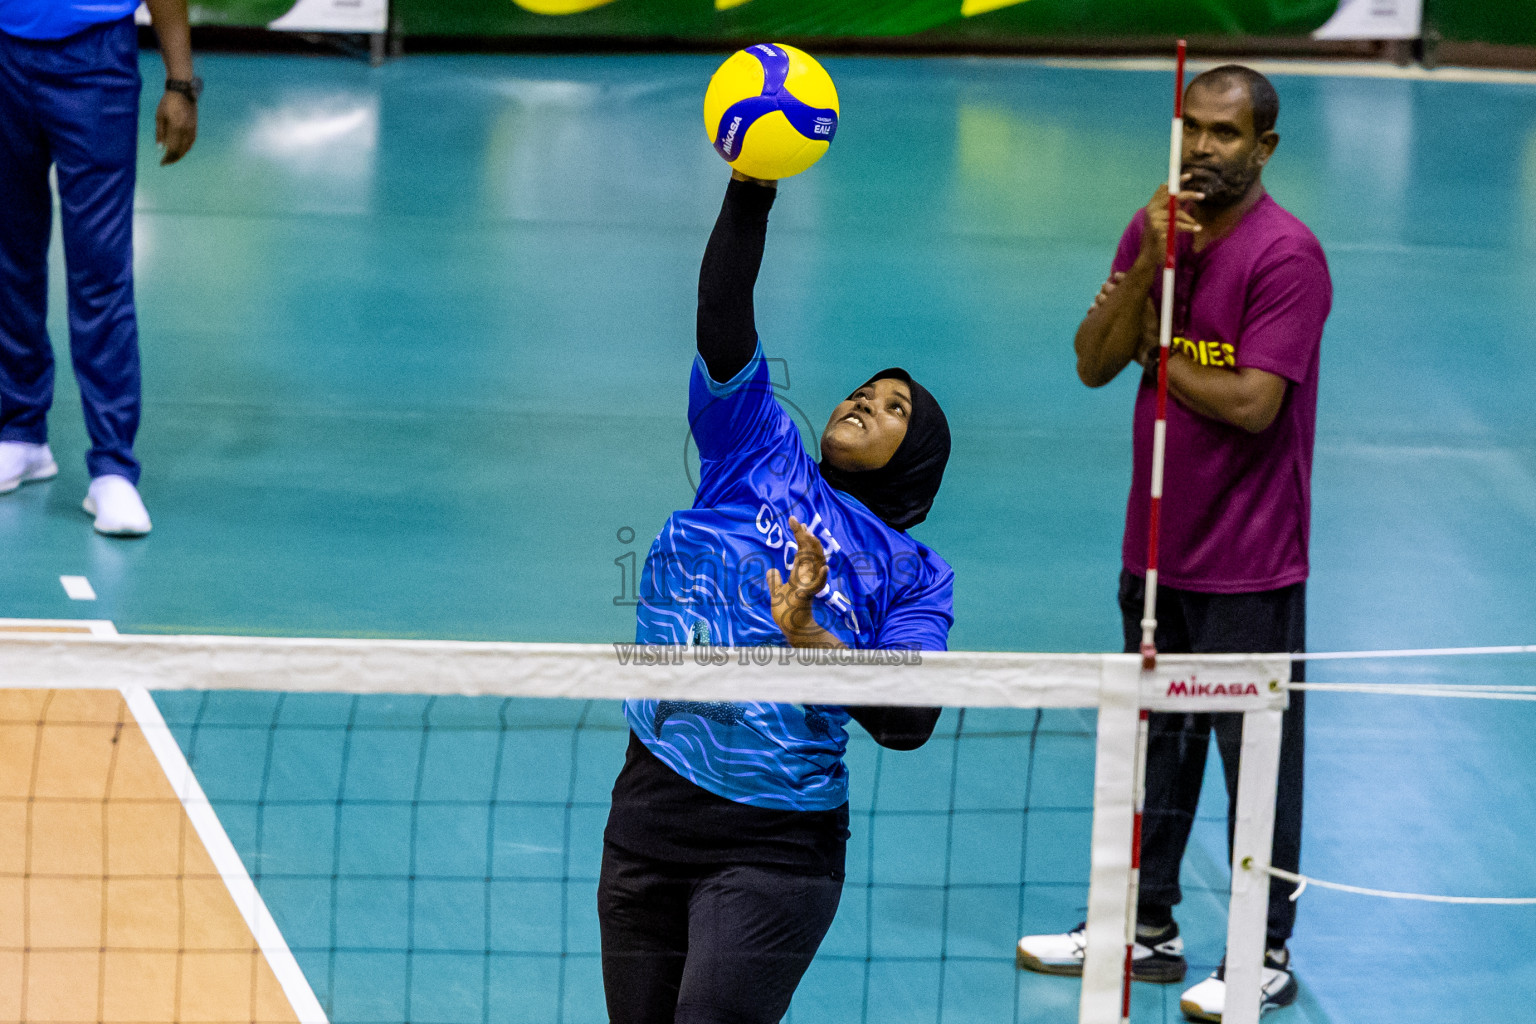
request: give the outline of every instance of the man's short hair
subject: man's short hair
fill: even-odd
[[[1279,96],[1270,81],[1262,74],[1243,65],[1227,64],[1206,71],[1196,77],[1187,88],[1192,91],[1197,85],[1224,86],[1237,82],[1245,87],[1250,101],[1255,133],[1260,136],[1274,129],[1279,114]]]

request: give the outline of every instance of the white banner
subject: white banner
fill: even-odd
[[[268,25],[275,30],[362,33],[383,33],[387,30],[388,0],[299,0],[288,13]]]
[[[388,29],[388,0],[296,0],[293,7],[285,14],[267,25],[270,30],[288,31],[383,34]],[[147,25],[152,23],[147,8],[142,2],[134,15],[138,24]],[[189,8],[192,24],[204,23],[198,16],[197,6],[194,2]]]
[[[1330,20],[1313,34],[1313,38],[1321,40],[1386,40],[1415,39],[1420,37],[1422,26],[1422,0],[1340,0],[1338,8]]]

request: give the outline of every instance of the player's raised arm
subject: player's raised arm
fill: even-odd
[[[749,179],[734,170],[717,221],[706,248],[700,272],[697,317],[697,348],[712,378],[719,383],[729,381],[749,363],[757,345],[752,293],[763,256],[769,211],[776,195],[776,182]]]

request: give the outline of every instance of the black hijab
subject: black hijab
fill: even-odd
[[[897,379],[906,383],[911,393],[912,409],[905,436],[889,462],[879,469],[849,472],[830,466],[824,458],[820,464],[820,473],[833,487],[854,496],[894,529],[905,530],[924,521],[938,491],[950,451],[950,433],[945,415],[934,397],[902,368],[893,367],[882,370],[868,379],[861,388],[881,379]]]

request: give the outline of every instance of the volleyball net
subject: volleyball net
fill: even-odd
[[[1058,1018],[1101,1023],[1125,1019],[1125,942],[1134,893],[1138,728],[1144,709],[1246,714],[1228,929],[1228,1021],[1256,1021],[1279,733],[1290,673],[1288,656],[1163,656],[1149,673],[1136,655],[858,652],[184,636],[119,636],[105,623],[0,624],[0,892],[0,1001],[3,1020],[470,1024],[605,1021],[595,903],[603,824],[627,739],[621,699],[945,706],[935,737],[918,752],[887,752],[852,728],[849,869],[839,916],[790,1008],[790,1022],[1032,1019],[1031,999],[1066,999],[1061,989],[1023,993],[1012,950],[1018,936],[1087,909],[1088,949],[1083,980]]]

